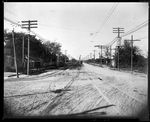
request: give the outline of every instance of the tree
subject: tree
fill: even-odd
[[[46,51],[45,54],[46,52],[46,61],[48,62],[52,61],[56,61],[57,57],[56,55],[60,54],[61,52],[60,53],[61,49],[61,44],[56,42],[53,42],[47,41],[44,43]]]
[[[22,48],[23,36],[24,38],[24,52],[26,56],[28,52],[28,35],[27,35],[24,33],[19,33],[21,32],[17,33],[15,31],[14,36],[15,40],[16,52],[17,59],[21,61],[22,57]],[[40,40],[39,40],[34,37],[36,36],[30,35],[30,55],[33,56],[42,58],[43,56],[42,57],[44,49],[44,48]],[[8,33],[6,33],[4,34],[5,40],[8,40],[4,42],[6,42],[6,43],[5,47],[10,48],[12,49],[10,50],[13,50],[12,41],[12,33],[10,32]],[[13,57],[13,52],[12,55]]]
[[[131,42],[128,41],[124,41],[124,43],[119,49],[119,64],[120,68],[130,68],[131,66]],[[133,46],[133,66],[134,68],[145,67],[146,63],[146,59],[144,57],[141,53],[141,49],[140,51],[139,47],[135,46]],[[115,58],[116,64],[117,67],[118,65],[118,53],[117,53],[114,58]]]

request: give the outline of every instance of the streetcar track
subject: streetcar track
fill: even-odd
[[[140,103],[144,103],[143,102],[136,98],[130,95],[123,90],[122,90],[114,85],[108,82],[109,81],[104,81],[104,82],[99,85],[101,85],[105,83],[106,83],[113,87],[119,91],[123,92],[125,94],[131,98],[135,100]],[[124,85],[130,85],[128,83]],[[95,76],[96,76],[96,75],[95,74]],[[91,81],[91,78],[90,79]]]
[[[87,72],[86,73],[88,76],[90,80],[93,85],[97,90],[100,94],[101,95],[102,95],[105,100],[111,105],[113,105],[110,101],[101,91],[95,84],[92,80],[92,79]],[[118,114],[122,115],[120,111],[114,106],[111,107],[115,107],[114,108],[117,112]]]

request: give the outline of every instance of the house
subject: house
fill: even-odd
[[[4,70],[6,67],[10,67],[9,68],[14,66],[14,58],[12,57],[11,52],[12,51],[11,48],[5,47],[4,48]]]
[[[43,66],[43,60],[40,58],[35,57],[31,56],[30,55],[29,66],[30,69],[39,68]],[[29,57],[25,56],[25,60],[24,67],[27,67],[27,62],[28,58]]]

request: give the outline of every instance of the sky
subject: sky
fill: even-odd
[[[93,47],[96,45],[106,45],[110,43],[117,35],[117,33],[113,33],[113,28],[118,28],[116,27],[124,28],[124,33],[128,32],[139,25],[148,20],[149,13],[148,8],[149,7],[147,2],[121,2],[117,3],[113,2],[82,2],[40,2],[4,2],[4,17],[5,17],[14,21],[17,22],[32,20],[37,20],[38,28],[32,28],[32,30],[42,37],[46,40],[51,41],[55,41],[61,43],[63,54],[67,49],[67,54],[74,58],[79,59],[79,55],[83,59],[87,58],[91,52],[93,56],[94,51],[92,50],[96,50],[95,54],[97,59],[100,51],[99,47]],[[131,39],[131,35],[133,35],[133,39],[137,39],[141,38],[140,41],[135,41],[133,44],[141,49],[143,55],[147,55],[148,51],[148,26],[145,27],[137,31],[122,38],[122,40],[127,39]],[[4,29],[9,28],[7,29],[12,30],[12,27],[11,23],[4,20]],[[26,32],[26,30],[16,26],[15,31],[18,32]],[[112,46],[112,48],[116,46],[116,42]]]

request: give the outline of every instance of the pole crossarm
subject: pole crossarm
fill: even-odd
[[[120,27],[116,28],[112,28],[114,29],[113,32],[114,33],[118,33],[118,38],[120,38],[120,33],[124,33],[124,28],[118,28]]]
[[[30,20],[28,21],[20,21],[23,23],[28,23],[26,24],[22,24],[22,28],[28,28],[26,29],[30,30],[30,28],[37,28],[37,26],[30,26],[33,25],[37,25],[37,23],[31,23],[33,22],[37,22],[37,20]]]
[[[29,62],[30,58],[30,28],[37,28],[37,26],[30,26],[33,25],[37,25],[37,23],[31,23],[33,22],[37,22],[37,20],[31,20],[33,21],[30,20],[28,21],[20,21],[23,23],[28,23],[26,24],[22,24],[21,27],[24,28],[28,29],[29,32],[28,37],[28,55],[27,68],[27,75],[29,75],[30,71],[29,65],[30,67],[30,60]]]

